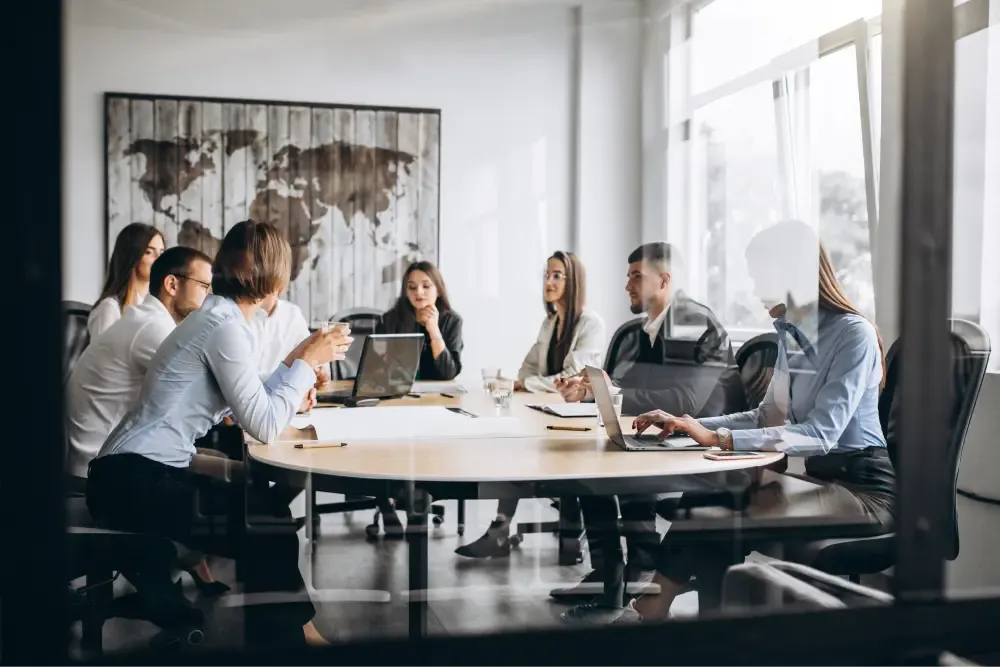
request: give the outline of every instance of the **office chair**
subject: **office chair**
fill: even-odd
[[[959,538],[957,512],[957,490],[959,467],[967,433],[986,371],[991,350],[989,336],[979,325],[962,319],[951,319],[952,410],[950,424],[951,436],[947,442],[950,484],[948,537],[941,554],[949,560],[954,560],[959,552]],[[809,544],[796,559],[816,569],[832,574],[847,575],[852,582],[858,583],[862,575],[882,572],[895,564],[895,537],[893,533],[860,539],[830,540]],[[898,442],[898,412],[900,400],[898,386],[902,359],[898,339],[891,347],[887,356],[887,374],[885,387],[879,399],[880,419],[887,443],[890,459],[897,465],[897,449],[904,444]]]
[[[736,353],[736,360],[744,390],[748,409],[756,409],[762,401],[772,377],[778,354],[778,337],[776,333],[766,333],[750,339],[743,344]]]
[[[65,384],[68,380],[76,363],[89,344],[90,340],[87,324],[92,307],[84,303],[73,301],[63,301],[62,306],[62,320],[64,335],[63,362],[63,380]]]
[[[356,378],[365,341],[369,335],[374,334],[382,316],[382,311],[371,308],[360,307],[340,311],[330,318],[330,322],[345,322],[351,325],[351,335],[354,341],[344,360],[334,362],[332,375],[333,380],[352,380]],[[345,497],[345,501],[329,503],[317,503],[317,492],[313,489],[307,499],[312,509],[313,525],[307,527],[307,538],[311,539],[313,533],[318,532],[320,516],[326,514],[344,513],[349,517],[351,512],[365,510],[376,510],[372,523],[366,526],[366,534],[370,537],[376,537],[380,531],[380,515],[376,499],[365,497]],[[444,518],[444,508],[440,506],[431,506],[433,525],[442,525]],[[464,534],[464,524],[465,508],[464,501],[459,500],[459,535]]]

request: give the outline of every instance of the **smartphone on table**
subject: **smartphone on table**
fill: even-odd
[[[720,461],[764,458],[766,455],[762,453],[749,451],[717,450],[719,451],[710,451],[703,454],[704,458],[711,460],[716,460]]]

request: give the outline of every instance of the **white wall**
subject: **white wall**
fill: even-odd
[[[423,0],[419,3],[383,3],[379,12],[357,10],[359,2],[295,0],[278,4],[255,0],[214,0],[210,3],[160,0],[68,0],[67,14],[64,298],[91,302],[98,295],[104,267],[102,94],[107,91],[441,108],[442,116],[440,263],[457,310],[465,317],[466,372],[477,376],[479,367],[491,362],[515,372],[541,321],[540,274],[547,254],[570,243],[570,185],[577,172],[571,162],[573,140],[580,156],[580,251],[590,270],[591,305],[614,325],[627,313],[618,289],[625,256],[638,236],[639,185],[639,16],[637,0],[584,1],[579,55],[574,48],[570,3],[556,1],[507,4],[490,0],[460,3]],[[574,58],[583,55],[578,83],[573,80]],[[579,135],[571,120],[574,103],[579,105]]]

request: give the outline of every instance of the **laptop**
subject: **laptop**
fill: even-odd
[[[353,386],[350,390],[318,393],[317,400],[322,403],[345,403],[365,399],[383,399],[404,396],[409,393],[415,381],[424,339],[423,334],[371,334],[366,337]]]
[[[695,445],[686,445],[677,440],[670,442],[673,438],[683,438],[688,442],[686,434],[677,432],[664,441],[660,440],[658,434],[627,435],[622,432],[617,414],[614,408],[606,379],[601,369],[589,365],[586,369],[598,409],[602,417],[607,434],[613,443],[625,451],[708,451],[711,447]]]

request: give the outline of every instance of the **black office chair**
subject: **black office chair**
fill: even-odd
[[[62,321],[64,333],[63,364],[63,379],[65,384],[68,380],[76,363],[89,344],[90,340],[87,324],[92,307],[84,303],[73,301],[63,301],[62,306]]]
[[[331,317],[329,321],[349,323],[351,327],[351,336],[355,339],[344,360],[334,362],[334,372],[332,376],[334,380],[351,380],[356,377],[365,340],[368,335],[374,334],[382,316],[382,312],[376,309],[360,307],[341,311]]]
[[[945,444],[948,448],[949,478],[951,482],[948,533],[948,542],[942,551],[945,558],[953,561],[959,553],[959,538],[957,512],[957,484],[960,463],[967,433],[986,371],[991,349],[989,336],[979,325],[965,320],[953,319],[951,325],[952,408],[950,425],[951,436]],[[895,564],[895,535],[891,533],[874,537],[845,540],[830,540],[809,544],[796,559],[814,568],[828,573],[848,576],[852,582],[859,582],[862,575],[882,572]],[[879,402],[880,419],[887,442],[889,455],[895,465],[897,461],[897,450],[903,444],[898,442],[898,416],[900,400],[898,386],[902,361],[898,341],[890,348],[887,358],[887,372],[886,383]]]
[[[778,337],[776,333],[767,333],[752,338],[744,343],[736,353],[736,360],[744,390],[748,409],[757,408],[762,401],[772,377],[778,354]]]

